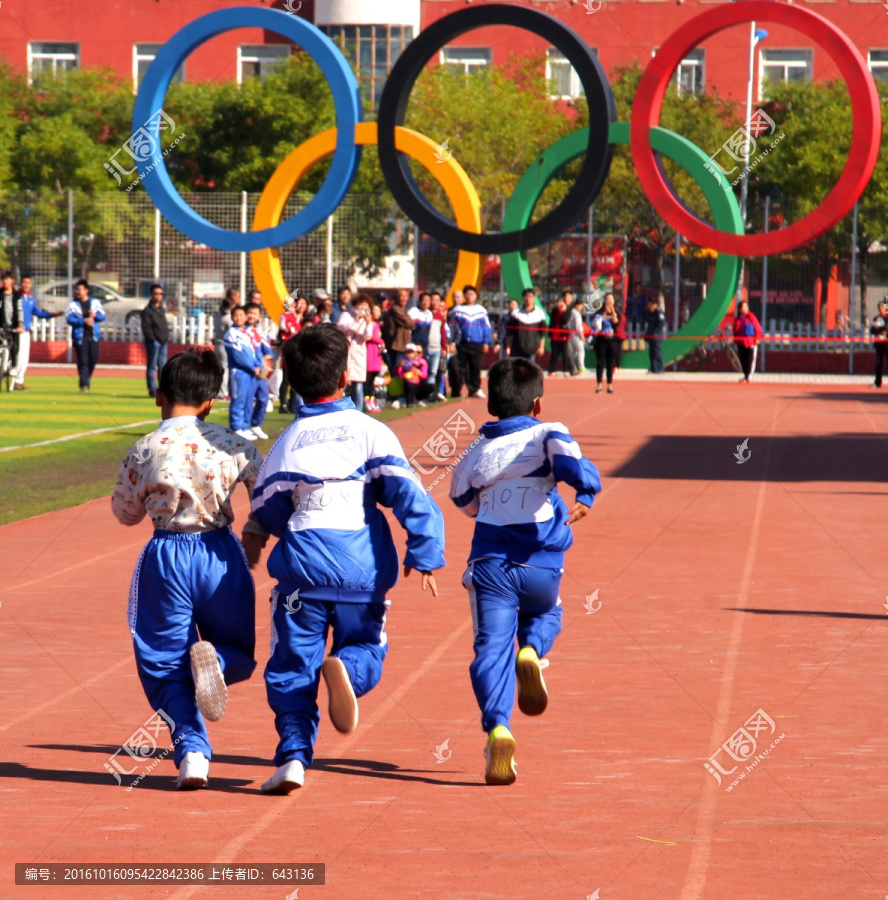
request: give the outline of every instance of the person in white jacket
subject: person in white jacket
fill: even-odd
[[[366,342],[371,337],[373,328],[370,297],[362,294],[352,301],[351,312],[347,310],[341,312],[336,325],[349,338],[349,345],[347,375],[349,382],[348,394],[359,411],[364,409],[364,386],[367,376],[367,353]]]

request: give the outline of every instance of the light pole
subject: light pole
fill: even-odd
[[[752,117],[752,105],[754,82],[755,60],[755,49],[757,44],[768,36],[768,32],[763,29],[756,29],[755,21],[751,21],[750,28],[747,88],[746,101],[746,127],[749,128],[749,123]],[[740,211],[745,233],[747,222],[748,177],[750,157],[750,136],[747,132],[747,138],[743,144],[744,165],[741,182]],[[743,265],[741,261],[741,269],[738,281],[736,297],[738,304],[742,296],[743,272]]]

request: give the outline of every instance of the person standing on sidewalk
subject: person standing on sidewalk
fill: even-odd
[[[160,284],[152,284],[150,291],[151,295],[149,304],[141,311],[141,324],[147,359],[147,384],[149,396],[155,398],[158,386],[157,379],[167,359],[167,347],[169,340],[169,330],[164,302],[164,290]]]
[[[18,349],[13,386],[14,390],[24,391],[29,390],[24,383],[26,371],[29,363],[31,338],[30,331],[33,317],[44,319],[50,319],[58,317],[62,313],[50,313],[40,308],[31,293],[32,281],[31,276],[22,276],[21,281],[22,321],[21,320],[22,329],[18,334]]]
[[[0,328],[15,335],[11,340],[10,353],[10,371],[15,373],[17,361],[17,350],[20,336],[23,332],[23,301],[21,293],[14,290],[14,279],[12,271],[5,271],[2,276],[3,288],[0,294]]]
[[[733,328],[735,347],[740,361],[743,374],[741,382],[750,383],[755,366],[757,346],[762,338],[762,330],[759,321],[755,315],[750,312],[748,302],[744,300],[739,305]]]
[[[547,318],[545,313],[536,303],[536,296],[533,288],[526,288],[522,293],[523,307],[514,311],[510,315],[508,326],[510,349],[510,356],[531,360],[544,354],[547,331]]]
[[[452,319],[458,323],[461,334],[457,350],[468,391],[469,397],[485,399],[486,395],[481,389],[481,374],[483,355],[489,349],[492,333],[486,310],[477,301],[477,293],[473,285],[466,285],[463,290],[465,303],[452,311]]]
[[[876,355],[876,363],[874,384],[869,387],[873,389],[880,389],[882,385],[882,379],[885,366],[886,356],[888,356],[888,295],[878,304],[878,312],[870,326],[870,333],[874,339],[874,347]]]
[[[66,313],[66,321],[72,328],[72,338],[77,365],[80,391],[89,394],[92,374],[99,360],[99,344],[101,337],[100,323],[105,320],[106,315],[99,301],[89,296],[88,282],[82,278],[75,283],[75,298],[69,303]]]
[[[547,376],[551,377],[555,375],[557,364],[561,359],[562,367],[562,377],[569,377],[570,363],[568,357],[568,342],[570,334],[568,320],[569,315],[563,293],[557,300],[554,308],[551,313],[549,324],[550,332],[550,358]]]
[[[666,318],[655,297],[649,296],[646,302],[646,308],[643,320],[644,324],[644,335],[649,353],[650,365],[650,372],[656,374],[663,373],[665,369],[663,359],[663,341],[666,337],[667,329]]]
[[[410,290],[403,288],[398,290],[397,298],[393,306],[384,313],[382,321],[382,333],[388,356],[388,365],[390,373],[393,377],[405,353],[407,344],[412,342],[414,323],[406,308],[410,297]]]

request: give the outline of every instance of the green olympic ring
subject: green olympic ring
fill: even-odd
[[[744,234],[738,202],[725,176],[704,167],[710,160],[702,149],[684,137],[662,127],[652,127],[651,144],[654,150],[668,157],[683,167],[702,190],[711,210],[716,230],[736,234]],[[670,363],[691,351],[701,340],[682,335],[705,335],[714,332],[721,322],[735,293],[740,269],[740,257],[719,253],[712,280],[705,299],[690,320],[664,343],[664,363]],[[587,129],[581,129],[554,143],[539,155],[519,181],[506,208],[505,218],[511,231],[527,227],[536,203],[550,180],[560,168],[585,152],[588,142]],[[532,284],[529,267],[524,252],[502,254],[501,261],[504,286],[507,296],[519,298],[524,288]],[[616,122],[609,126],[609,143],[630,144],[630,126],[628,122]],[[635,351],[623,354],[623,365],[628,368],[647,368],[647,352]]]

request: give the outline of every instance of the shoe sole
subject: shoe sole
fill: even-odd
[[[485,776],[485,782],[489,785],[510,785],[516,781],[517,775],[513,759],[516,745],[514,737],[510,735],[497,738],[488,746],[488,761]]]
[[[198,707],[205,718],[210,721],[218,721],[224,714],[227,704],[227,690],[213,645],[205,641],[199,641],[192,645],[189,652],[195,683],[195,699]]]
[[[339,733],[348,734],[354,732],[358,724],[359,714],[357,699],[344,665],[337,657],[329,657],[323,662],[321,670],[328,690],[329,700],[329,715],[332,723]]]
[[[547,709],[548,695],[539,662],[532,659],[518,659],[516,666],[516,673],[519,687],[518,694],[518,705],[521,712],[529,716],[539,716]]]
[[[206,787],[207,783],[207,779],[199,776],[194,776],[192,777],[186,778],[181,781],[177,781],[177,790],[196,790]]]

